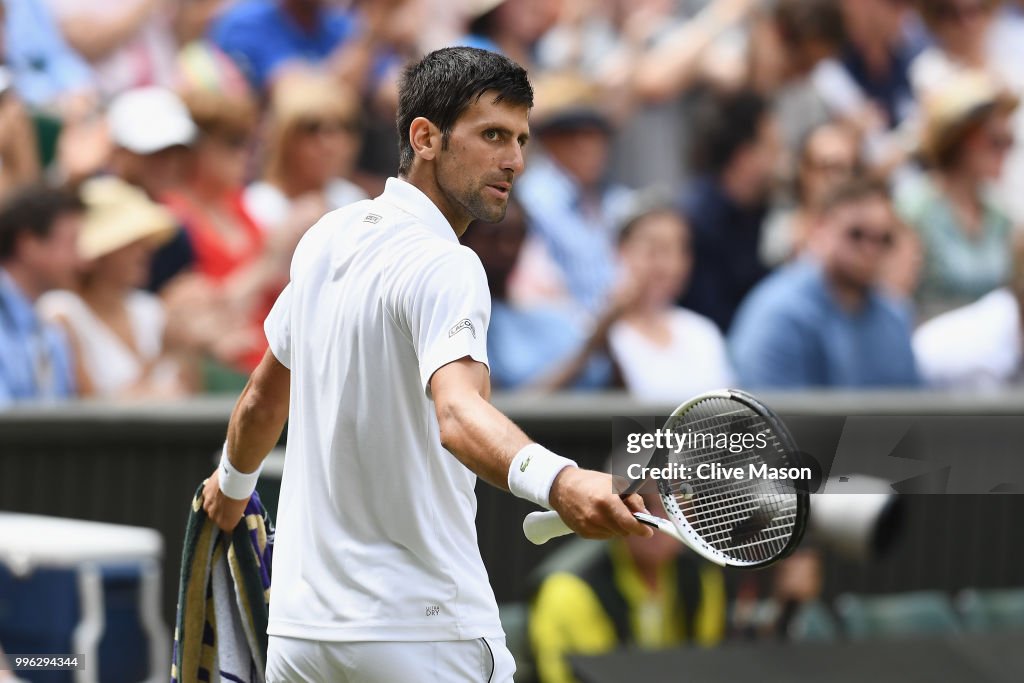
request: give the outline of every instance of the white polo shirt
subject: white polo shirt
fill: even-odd
[[[449,223],[427,196],[410,184],[391,177],[383,194],[327,214],[300,240],[291,265],[291,280],[266,320],[265,328],[272,352],[291,372],[290,417],[276,538],[268,634],[325,641],[404,641],[455,640],[502,636],[495,599],[480,556],[474,520],[476,476],[441,446],[438,423],[427,385],[434,372],[443,365],[466,356],[486,364],[486,336],[490,313],[489,291],[481,263],[473,252],[459,244]]]

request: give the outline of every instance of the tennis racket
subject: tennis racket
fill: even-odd
[[[677,475],[658,477],[658,490],[669,520],[645,513],[633,513],[637,520],[677,539],[702,557],[718,565],[751,568],[765,567],[790,554],[801,541],[809,513],[808,468],[803,467],[795,443],[781,419],[752,396],[739,390],[721,390],[699,395],[676,408],[661,431],[690,436],[686,447],[658,449],[647,466]],[[523,522],[524,534],[536,545],[572,532],[554,511],[529,513]],[[638,491],[646,480],[637,477],[621,495],[626,496]]]

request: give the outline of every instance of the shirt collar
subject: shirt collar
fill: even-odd
[[[0,313],[11,320],[19,330],[32,331],[37,327],[38,319],[32,303],[5,269],[0,268]]]
[[[443,239],[453,242],[458,243],[458,239],[451,225],[431,199],[418,188],[410,183],[399,178],[393,177],[387,179],[384,191],[378,198],[415,217],[434,234]]]

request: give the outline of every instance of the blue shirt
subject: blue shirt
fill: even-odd
[[[738,312],[729,341],[730,354],[741,384],[748,388],[790,389],[819,388],[915,387],[920,383],[911,345],[911,311],[878,292],[870,292],[860,311],[846,312],[834,298],[819,264],[806,260],[786,266],[770,276],[753,291]]]
[[[531,167],[516,184],[516,193],[527,215],[530,230],[540,238],[564,278],[566,286],[572,298],[589,311],[596,312],[600,309],[615,278],[616,262],[614,247],[617,220],[624,214],[632,194],[626,187],[615,185],[606,186],[595,199],[589,212],[584,206],[584,198],[578,184],[551,160],[541,159],[530,163]]]
[[[541,378],[577,353],[587,340],[582,328],[565,313],[550,307],[515,308],[502,301],[493,301],[487,340],[490,373],[496,387],[512,389],[526,385]],[[569,387],[575,389],[599,389],[608,387],[613,375],[611,361],[607,356],[595,354],[589,358],[583,370]]]
[[[0,407],[15,401],[64,399],[73,397],[76,393],[70,353],[66,338],[60,329],[41,320],[38,316],[33,305],[4,269],[0,268]]]
[[[842,65],[867,96],[876,102],[886,113],[889,128],[895,128],[909,115],[914,112],[916,105],[915,98],[909,75],[910,64],[920,51],[911,45],[908,41],[893,48],[890,53],[889,69],[886,73],[878,74],[872,72],[859,52],[851,44],[845,47],[840,57]]]
[[[689,287],[679,302],[681,306],[705,316],[715,322],[723,333],[729,329],[734,313],[744,298],[768,271],[761,262],[759,252],[762,228],[766,214],[765,206],[743,207],[729,197],[716,179],[705,176],[694,180],[688,187],[681,202],[680,209],[690,226],[693,237],[694,266]]]
[[[4,0],[6,15],[4,34],[6,45],[6,63],[12,74],[15,88],[21,99],[30,105],[37,107],[49,104],[63,94],[92,87],[94,75],[86,62],[70,48],[64,39],[45,2],[41,0]]]
[[[356,28],[355,20],[350,13],[330,7],[323,7],[311,32],[296,23],[292,16],[284,11],[279,0],[243,0],[229,8],[212,26],[210,33],[211,40],[233,59],[257,89],[263,89],[275,69],[292,60],[318,63],[324,60],[342,43],[352,36]]]

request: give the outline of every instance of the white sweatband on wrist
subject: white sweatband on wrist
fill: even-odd
[[[227,451],[227,445],[225,441],[219,467],[219,489],[229,498],[240,500],[247,500],[255,490],[258,478],[262,468],[262,463],[253,473],[243,473],[237,470],[230,462]]]
[[[509,490],[516,496],[530,501],[546,509],[550,509],[549,497],[551,488],[557,475],[566,467],[577,467],[577,463],[554,453],[538,444],[533,443],[524,447],[516,454],[509,469],[508,480]]]

